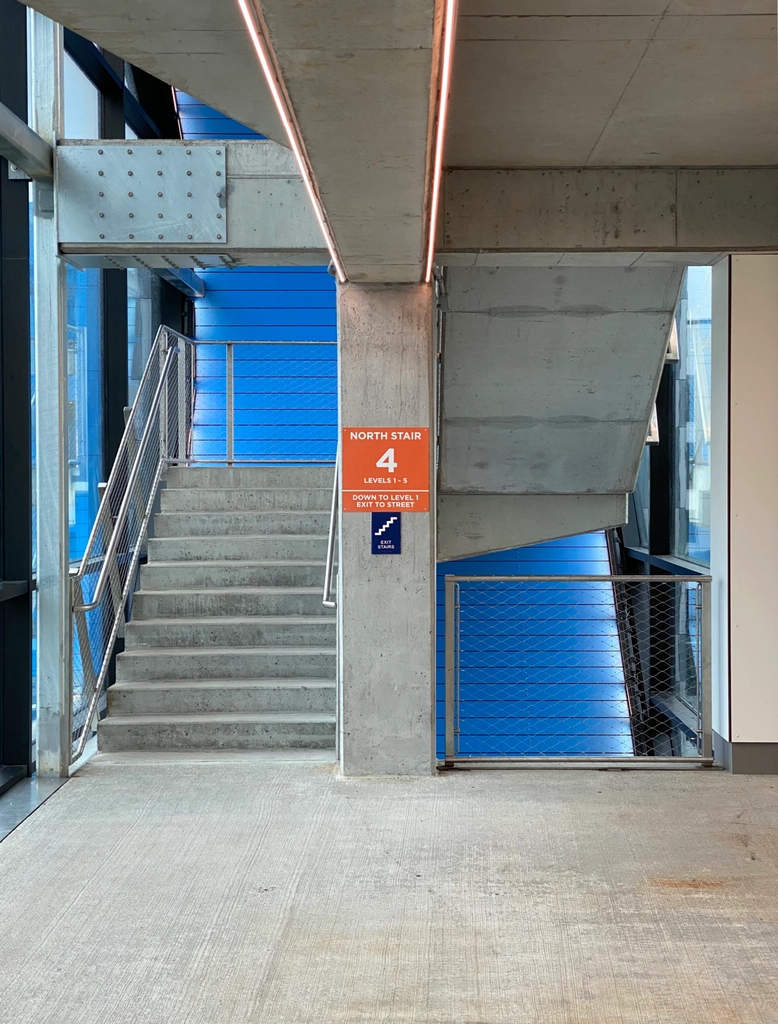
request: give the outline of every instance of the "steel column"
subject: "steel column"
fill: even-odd
[[[38,730],[37,769],[41,775],[67,776],[70,757],[72,730],[69,716],[71,672],[68,494],[68,422],[65,266],[58,257],[54,191],[50,183],[33,183],[34,215],[33,219],[37,468],[36,479],[37,498],[38,684]],[[32,128],[47,142],[54,146],[63,122],[62,93],[63,46],[62,27],[37,12],[28,11]]]

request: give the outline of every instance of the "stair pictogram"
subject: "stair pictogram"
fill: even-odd
[[[396,516],[391,516],[385,524],[377,531],[376,530],[375,536],[381,536],[393,523],[397,521],[398,517]]]

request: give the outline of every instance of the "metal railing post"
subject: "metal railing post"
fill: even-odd
[[[336,458],[331,504],[330,518],[325,568],[325,575],[323,591],[322,606],[329,608],[336,608],[336,601],[332,600],[332,588],[334,565],[335,538],[337,524],[338,502],[339,466],[339,453]]]
[[[177,385],[178,389],[177,399],[178,415],[178,426],[177,465],[185,464],[187,453],[187,367],[187,346],[183,343],[179,344]]]
[[[703,758],[713,758],[712,731],[712,647],[711,624],[711,579],[705,579],[700,582],[701,643],[701,681],[702,691],[700,704],[701,712],[701,746],[700,753]]]
[[[456,603],[455,599],[457,583],[453,577],[446,577],[445,582],[445,764],[452,764],[456,753],[455,746],[455,635]]]
[[[226,343],[226,460],[228,466],[232,466],[234,462],[234,347],[232,343]]]

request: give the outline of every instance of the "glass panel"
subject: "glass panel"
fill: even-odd
[[[68,354],[68,419],[70,558],[76,562],[83,555],[90,530],[99,506],[98,484],[103,478],[103,448],[101,320],[101,276],[98,270],[80,271],[67,267],[67,332]]]
[[[150,271],[142,269],[127,269],[128,318],[128,403],[132,406],[153,343],[154,335],[154,325],[155,275]]]
[[[634,507],[636,514],[636,523],[639,540],[639,546],[647,549],[649,545],[650,486],[650,448],[645,447],[639,470],[634,497]]]
[[[675,385],[676,441],[676,471],[674,485],[674,511],[672,553],[708,565],[710,561],[710,423],[712,270],[708,267],[689,267],[687,272],[677,315],[680,359],[676,369]]]
[[[99,121],[99,93],[94,85],[81,70],[70,55],[66,53],[64,64],[64,130],[66,139],[96,139],[100,138]]]

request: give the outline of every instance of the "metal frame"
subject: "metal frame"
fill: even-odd
[[[659,767],[710,767],[713,763],[712,737],[711,618],[711,577],[697,575],[665,576],[627,575],[446,575],[445,581],[445,742],[443,766],[515,767],[596,769],[606,767],[621,769]],[[701,653],[700,679],[702,690],[698,717],[699,757],[620,756],[604,757],[571,756],[567,757],[481,757],[459,756],[456,752],[456,707],[459,652],[458,646],[457,613],[459,606],[459,584],[463,582],[525,582],[529,583],[550,582],[560,583],[577,582],[664,584],[685,582],[699,586],[701,595],[701,628],[699,640]]]
[[[32,662],[31,495],[30,363],[28,182],[11,179],[4,163],[0,171],[0,792],[33,771],[32,736]],[[26,125],[27,106],[26,8],[15,0],[0,0],[0,99]]]

